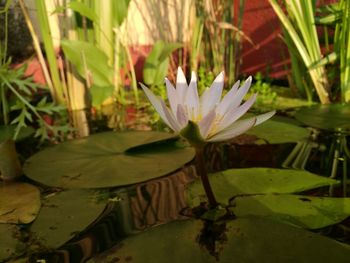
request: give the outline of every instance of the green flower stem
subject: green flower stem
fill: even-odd
[[[215,197],[210,184],[205,163],[204,152],[204,147],[195,147],[196,155],[196,170],[201,179],[202,183],[203,186],[209,202],[210,208],[214,208],[218,206],[218,204]]]

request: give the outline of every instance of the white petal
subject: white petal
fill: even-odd
[[[206,141],[213,142],[222,141],[230,139],[242,134],[246,131],[253,127],[256,122],[256,118],[255,117],[247,119],[241,120],[240,120],[234,123],[230,126],[228,127],[224,130],[218,133],[212,137],[208,140]]]
[[[215,109],[212,109],[205,117],[198,122],[198,127],[199,125],[200,132],[203,138],[205,138],[207,137],[212,126],[215,120],[216,114]]]
[[[225,115],[221,120],[218,125],[218,131],[220,131],[231,125],[233,122],[237,120],[247,112],[254,103],[256,99],[257,95],[258,94],[254,94],[243,104],[237,108],[231,108]]]
[[[199,100],[197,86],[197,80],[196,76],[194,72],[192,72],[191,80],[187,91],[185,100],[185,104],[187,108],[187,112],[189,119],[194,120],[196,120],[198,116],[199,112]]]
[[[202,116],[204,116],[208,114],[219,102],[221,98],[224,82],[224,72],[221,72],[215,79],[210,88],[203,93],[201,97],[201,107],[202,105],[201,112]]]
[[[166,104],[161,99],[161,105],[167,120],[168,120],[169,124],[168,126],[174,130],[175,132],[179,132],[181,129],[180,125],[179,124],[172,113],[166,106]]]
[[[183,105],[179,104],[178,104],[177,108],[177,112],[176,117],[177,117],[177,121],[179,124],[181,128],[181,129],[185,127],[186,126],[188,122],[188,118],[184,108]]]
[[[255,124],[255,126],[261,124],[263,122],[264,122],[272,117],[276,112],[277,111],[273,111],[259,115],[255,118],[257,118],[257,120]]]
[[[188,87],[186,79],[184,74],[181,68],[179,67],[178,67],[176,83],[176,87],[177,97],[179,102],[183,102],[187,91],[187,87]]]
[[[239,88],[236,94],[228,107],[231,109],[231,108],[235,108],[239,106],[241,103],[244,97],[248,91],[250,87],[252,81],[252,77],[251,76],[247,78],[247,79],[243,85],[243,86]]]
[[[165,80],[167,90],[167,94],[171,110],[175,116],[177,111],[178,100],[176,91],[174,87],[171,83],[166,77]]]
[[[227,111],[229,110],[230,104],[233,101],[239,86],[240,82],[239,79],[232,87],[230,91],[225,95],[223,99],[220,103],[217,108],[217,113],[222,116],[224,116]]]
[[[170,127],[172,126],[170,124],[163,109],[162,102],[165,104],[164,101],[163,101],[152,93],[144,84],[140,83],[141,86],[149,100],[156,110],[160,116],[163,121]]]

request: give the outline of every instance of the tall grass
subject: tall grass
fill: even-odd
[[[284,7],[286,8],[288,16],[284,13],[282,7],[278,4],[277,0],[269,0],[270,3],[285,29],[286,40],[288,44],[294,67],[292,68],[293,72],[299,86],[302,85],[305,80],[302,73],[301,68],[297,66],[298,57],[300,57],[311,79],[319,99],[322,104],[326,104],[330,103],[330,91],[328,77],[327,77],[325,65],[321,62],[323,58],[321,51],[319,40],[315,23],[315,1],[307,0],[303,1],[295,0],[286,0]],[[311,97],[310,91],[307,87],[305,90],[310,101]],[[297,50],[298,54],[293,53],[293,50]]]

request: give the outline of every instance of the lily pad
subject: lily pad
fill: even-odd
[[[348,247],[323,236],[300,229],[291,226],[257,218],[246,218],[234,220],[228,223],[225,234],[228,240],[223,243],[216,242],[218,254],[218,259],[210,255],[208,251],[197,243],[198,237],[204,227],[202,222],[193,220],[176,222],[156,227],[141,234],[134,236],[128,238],[114,248],[97,257],[92,258],[88,262],[92,263],[113,262],[126,262],[141,263],[150,262],[154,263],[173,262],[179,262],[208,263],[213,262],[229,263],[233,262],[238,263],[256,262],[263,263],[280,262],[293,263],[326,262],[347,263],[350,256],[350,251]]]
[[[238,195],[276,193],[284,194],[291,193],[296,193],[324,186],[334,185],[339,183],[338,181],[313,174],[309,172],[301,170],[266,168],[245,168],[243,169],[231,169],[216,173],[209,176],[210,182],[218,202],[225,203],[231,198]],[[200,181],[198,180],[188,186],[186,190],[187,199],[192,204],[197,204],[206,199],[204,191]]]
[[[18,158],[18,156],[16,150],[15,143],[11,138],[7,140],[0,143],[0,178],[4,180],[14,180],[14,179],[19,177],[23,174],[21,164]]]
[[[308,229],[317,229],[338,223],[350,216],[350,198],[313,197],[298,195],[275,195],[270,194],[266,195],[262,195],[238,197],[233,200],[231,204],[233,207],[231,208],[235,215],[239,217],[252,216],[250,215],[265,217],[275,220],[284,222]]]
[[[16,182],[11,183],[2,183],[0,186],[0,223],[5,223],[26,224],[31,223],[36,217],[40,209],[41,204],[40,199],[40,191],[34,186],[26,183]]]
[[[246,134],[251,135],[257,136],[260,140],[262,140],[266,143],[273,144],[294,143],[308,138],[311,132],[307,129],[290,123],[273,120],[269,120],[259,125],[254,127],[246,132]]]
[[[5,126],[0,126],[0,143],[4,141],[9,139],[13,139],[14,133],[15,135],[15,130],[16,126],[12,125],[7,125]],[[21,129],[16,139],[16,141],[19,141],[28,137],[32,135],[32,133],[33,135],[35,130],[31,127],[25,127]]]
[[[14,257],[19,256],[25,252],[25,244],[19,240],[16,236],[18,234],[18,230],[17,230],[15,225],[7,224],[0,224],[0,262],[4,262],[12,257]]]
[[[97,202],[96,197],[94,192],[87,190],[69,190],[57,193],[46,198],[43,202],[43,206],[37,218],[33,223],[30,230],[35,238],[48,249],[57,248],[85,229],[98,218],[103,211],[106,205],[106,202]]]
[[[288,225],[279,223],[265,219],[264,218],[244,218],[230,222],[227,227],[228,229],[227,233],[228,241],[224,246],[223,252],[220,256],[220,262],[227,262],[243,263],[250,262],[269,263],[273,262],[294,263],[326,262],[341,263],[349,262],[350,254],[350,247],[325,237],[299,228]]]
[[[168,174],[180,168],[194,158],[194,150],[188,147],[179,146],[174,136],[170,134],[161,132],[150,132],[132,131],[130,132],[107,132],[94,135],[81,139],[63,143],[51,148],[46,149],[28,159],[24,167],[25,174],[32,179],[46,185],[67,188],[100,188],[127,185],[142,182]]]
[[[303,107],[296,113],[295,118],[305,124],[312,127],[327,130],[333,131],[338,130],[343,130],[349,132],[350,130],[350,104],[329,104],[327,105],[317,105],[309,107]]]

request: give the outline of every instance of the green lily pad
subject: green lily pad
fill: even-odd
[[[128,238],[114,248],[100,255],[89,260],[90,263],[115,262],[152,263],[175,262],[212,263],[216,262],[227,263],[245,263],[250,262],[269,263],[274,262],[293,263],[326,262],[347,263],[350,256],[350,250],[345,246],[326,237],[287,225],[256,218],[246,218],[234,220],[228,223],[225,234],[228,239],[223,243],[216,242],[216,249],[218,252],[218,259],[210,255],[208,251],[197,243],[198,237],[203,227],[203,222],[194,220],[175,222],[160,226],[155,227],[141,234],[134,236]]]
[[[16,182],[11,183],[4,183],[0,184],[0,223],[4,223],[25,224],[31,223],[36,217],[40,209],[41,204],[40,197],[40,191],[34,186],[26,183]]]
[[[320,235],[298,228],[288,225],[279,223],[265,219],[264,218],[244,218],[230,222],[227,227],[228,229],[227,233],[228,241],[224,246],[223,252],[220,256],[220,262],[227,262],[244,263],[249,262],[270,263],[274,262],[293,263],[329,262],[336,263],[344,263],[349,262],[350,254],[350,250],[349,246],[344,245],[338,242]]]
[[[23,174],[21,164],[18,158],[18,156],[16,150],[15,143],[11,138],[7,140],[0,143],[0,178],[4,180],[14,180],[14,179],[19,177]]]
[[[252,216],[250,215],[264,217],[292,224],[301,227],[311,229],[317,229],[338,223],[350,216],[350,198],[313,197],[298,195],[275,195],[270,194],[266,195],[262,195],[238,197],[233,200],[231,204],[233,207],[231,208],[235,215],[239,217]]]
[[[47,197],[43,202],[43,206],[37,218],[33,223],[30,230],[35,238],[48,249],[57,248],[72,238],[78,233],[85,229],[98,218],[103,211],[106,205],[106,202],[97,202],[95,193],[88,190],[67,190]]]
[[[11,125],[7,125],[5,126],[0,126],[0,143],[1,143],[6,140],[11,139],[12,139],[15,133],[15,130],[16,126]],[[16,139],[16,141],[19,141],[28,137],[32,135],[32,133],[33,135],[35,130],[31,127],[25,127],[21,129]]]
[[[194,150],[188,147],[179,146],[173,135],[161,132],[149,132],[133,131],[131,132],[107,132],[94,135],[81,139],[63,143],[51,148],[46,149],[28,159],[24,167],[25,174],[32,179],[46,185],[67,188],[99,188],[119,186],[142,182],[168,174],[180,168],[194,158]]]
[[[273,120],[269,120],[259,125],[254,127],[246,132],[246,134],[251,135],[257,136],[260,140],[262,140],[266,143],[273,144],[294,143],[308,138],[311,132],[307,129],[290,123]]]
[[[296,113],[295,118],[305,124],[312,127],[327,130],[333,131],[338,130],[344,130],[348,132],[350,131],[350,104],[329,104],[327,105],[317,105],[309,107],[303,107]]]
[[[225,203],[231,198],[238,195],[255,194],[278,193],[283,194],[300,192],[324,186],[338,184],[338,181],[313,174],[309,172],[301,170],[284,169],[264,168],[245,168],[243,169],[231,169],[216,173],[209,176],[210,182],[218,202]],[[205,194],[200,180],[197,180],[186,188],[186,192],[187,200],[192,204],[199,204],[202,200],[206,200]]]
[[[7,224],[0,224],[0,262],[4,262],[12,257],[14,257],[19,256],[25,252],[25,244],[20,241],[19,240],[16,236],[19,232],[16,227],[15,225]]]

